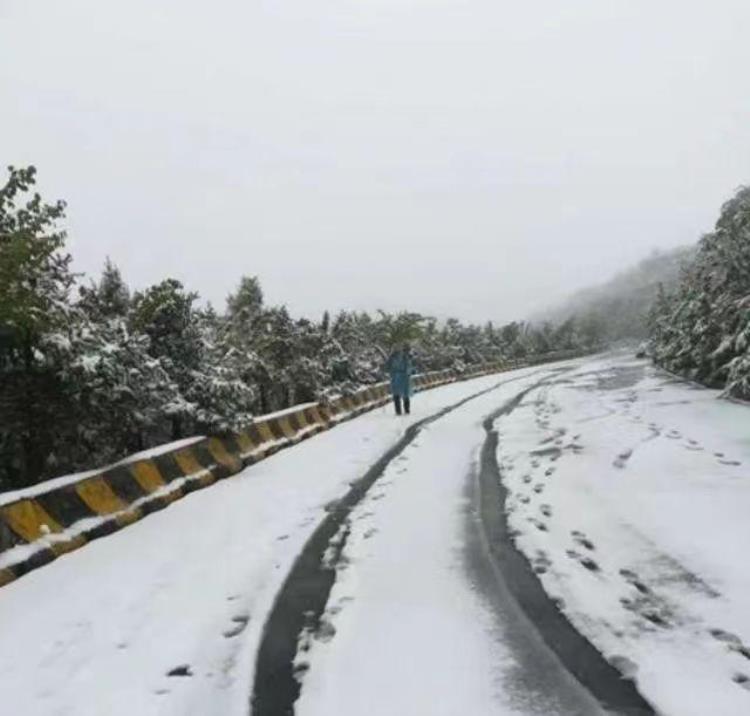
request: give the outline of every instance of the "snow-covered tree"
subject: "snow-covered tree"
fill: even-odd
[[[65,470],[109,462],[124,455],[167,440],[169,436],[170,407],[181,399],[178,387],[170,377],[161,360],[149,355],[149,338],[144,334],[131,332],[123,318],[117,317],[100,322],[92,322],[81,312],[66,341],[51,340],[42,345],[46,358],[54,367],[68,398],[70,416],[60,426],[54,451],[47,461]]]
[[[0,189],[0,482],[16,485],[29,484],[44,474],[46,456],[51,449],[58,421],[65,419],[67,404],[59,379],[40,349],[42,342],[53,336],[64,341],[72,319],[68,298],[74,277],[70,270],[71,257],[64,251],[65,233],[57,224],[64,217],[65,203],[45,204],[38,192],[29,195],[37,179],[34,167],[18,169],[10,167],[7,181]]]
[[[79,304],[92,319],[107,319],[117,317],[126,317],[129,313],[131,302],[130,292],[119,270],[109,258],[107,258],[99,283],[92,282],[90,286],[80,286],[79,291]]]
[[[197,432],[224,431],[239,427],[242,422],[247,422],[254,397],[253,389],[242,380],[236,361],[230,360],[232,347],[220,342],[218,320],[213,312],[202,313],[193,306],[198,294],[185,290],[181,283],[174,279],[168,279],[135,296],[131,322],[132,327],[149,337],[149,355],[159,360],[178,389],[178,397],[166,408],[172,423],[171,437],[175,439]]]
[[[242,277],[222,313],[198,303],[197,295],[172,278],[132,294],[117,267],[108,259],[100,279],[79,287],[76,301],[70,296],[75,280],[64,245],[66,235],[56,226],[64,211],[64,203],[45,204],[37,194],[28,195],[36,177],[33,169],[11,170],[8,182],[0,190],[0,486],[24,484],[56,474],[100,465],[135,451],[187,435],[231,432],[244,426],[254,414],[273,411],[300,402],[331,398],[383,380],[385,359],[395,346],[410,342],[418,370],[461,369],[481,363],[577,346],[586,330],[571,320],[558,327],[511,324],[497,329],[493,324],[471,325],[452,319],[443,322],[411,311],[369,313],[344,310],[333,318],[327,311],[320,322],[294,318],[284,306],[267,306],[258,277]]]
[[[748,327],[750,299],[750,188],[742,188],[722,208],[715,229],[700,240],[694,259],[684,269],[679,284],[672,293],[660,292],[649,314],[652,354],[657,362],[672,370],[717,387],[726,386],[727,394],[750,399],[749,383],[750,359],[748,352]]]

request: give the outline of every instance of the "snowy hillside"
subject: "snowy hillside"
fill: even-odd
[[[656,252],[636,265],[623,271],[607,282],[579,291],[561,305],[541,314],[536,320],[547,320],[557,324],[573,317],[581,324],[593,324],[605,340],[614,342],[623,339],[644,339],[648,334],[647,318],[649,310],[659,291],[660,284],[669,290],[677,285],[683,265],[691,259],[695,252],[693,247],[683,247],[666,252]]]

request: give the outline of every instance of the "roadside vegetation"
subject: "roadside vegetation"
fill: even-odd
[[[384,379],[383,364],[392,345],[407,340],[413,344],[418,370],[458,369],[487,362],[597,345],[601,337],[594,322],[581,323],[571,316],[557,324],[516,322],[505,325],[468,325],[454,319],[443,321],[406,311],[397,314],[354,312],[326,313],[317,319],[293,317],[284,306],[267,306],[258,277],[243,276],[221,309],[200,303],[198,294],[173,277],[134,292],[110,260],[94,280],[73,273],[63,225],[65,202],[47,203],[34,191],[36,171],[30,168],[12,168],[0,190],[0,490],[24,486],[55,476],[111,462],[128,454],[186,436],[236,430],[258,415],[299,403],[342,394]]]
[[[650,351],[655,361],[670,370],[710,386],[724,389],[726,395],[747,400],[750,396],[750,188],[742,188],[722,207],[714,230],[702,237],[692,258],[684,267],[678,284],[671,289],[662,286],[649,313],[649,323],[651,340]]]

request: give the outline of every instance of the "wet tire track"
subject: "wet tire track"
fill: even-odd
[[[250,706],[252,716],[290,716],[294,714],[294,705],[302,691],[298,673],[294,670],[300,637],[304,632],[318,629],[336,577],[336,563],[346,543],[346,530],[342,531],[350,514],[385,470],[415,439],[424,427],[474,400],[510,383],[557,370],[543,368],[538,371],[499,382],[489,388],[477,392],[410,426],[399,441],[391,448],[360,478],[342,498],[327,507],[328,513],[309,539],[292,568],[278,596],[265,626],[257,656],[255,676]]]
[[[511,414],[537,385],[520,393],[486,418],[483,424],[486,436],[481,452],[475,501],[488,558],[492,561],[496,577],[502,580],[504,589],[508,591],[551,651],[555,654],[564,667],[601,705],[606,712],[630,716],[654,716],[655,711],[639,693],[632,681],[625,680],[617,669],[611,665],[593,645],[573,627],[546,592],[533,566],[516,547],[508,525],[505,507],[508,492],[502,481],[497,456],[499,437],[494,425],[499,417]]]

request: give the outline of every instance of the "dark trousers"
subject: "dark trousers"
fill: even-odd
[[[402,399],[403,401],[403,407],[406,414],[410,414],[410,397],[403,397],[399,395],[394,395],[393,398],[396,412],[397,416],[402,414]]]

